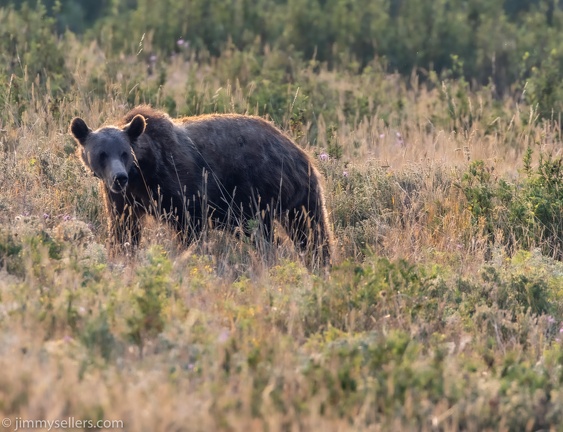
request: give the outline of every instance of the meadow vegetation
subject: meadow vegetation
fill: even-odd
[[[561,30],[563,14],[556,2],[455,1],[367,1],[349,2],[333,0],[148,2],[141,1],[49,2],[0,7],[0,399],[1,418],[123,420],[126,430],[372,431],[561,430],[563,410],[563,163],[561,152]],[[227,111],[268,117],[314,157],[324,177],[328,206],[337,241],[338,260],[328,272],[308,272],[289,240],[274,248],[211,230],[186,251],[163,224],[149,220],[140,249],[117,256],[107,256],[108,234],[97,182],[80,163],[67,127],[75,115],[92,125],[110,124],[139,103],[148,103],[175,116]],[[430,32],[422,52],[406,34]],[[433,28],[423,28],[424,17],[432,17]],[[503,45],[509,34],[516,45]],[[366,23],[351,20],[362,15]]]

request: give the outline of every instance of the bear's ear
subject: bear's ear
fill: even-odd
[[[88,136],[92,131],[86,124],[83,119],[77,117],[73,119],[70,126],[70,130],[75,139],[81,144],[84,145],[85,141]]]
[[[124,130],[127,134],[133,143],[138,137],[144,133],[146,127],[146,123],[145,119],[142,115],[138,114],[133,118],[129,124],[125,126]]]

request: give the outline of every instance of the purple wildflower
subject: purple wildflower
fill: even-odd
[[[324,152],[319,155],[319,159],[322,161],[328,161],[329,159],[329,155],[326,153]]]
[[[225,329],[224,329],[219,333],[218,338],[218,342],[223,343],[224,343],[229,339],[230,335],[230,334],[229,330]]]

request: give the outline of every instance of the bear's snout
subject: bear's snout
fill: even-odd
[[[123,172],[116,174],[113,180],[112,188],[114,191],[119,192],[123,191],[127,185],[128,181],[128,177],[127,173]]]
[[[109,164],[106,179],[108,186],[113,193],[122,193],[125,189],[128,183],[128,177],[127,170],[122,161],[118,159],[113,159]]]

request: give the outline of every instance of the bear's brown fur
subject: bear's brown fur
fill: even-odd
[[[307,253],[309,265],[329,264],[332,253],[332,236],[326,211],[320,175],[309,156],[273,125],[258,117],[231,114],[188,117],[173,120],[166,114],[146,106],[140,106],[127,113],[119,126],[111,126],[92,131],[81,118],[74,118],[69,129],[79,145],[79,153],[85,165],[103,181],[111,229],[115,242],[137,244],[140,239],[141,220],[147,214],[166,218],[187,241],[198,236],[207,221],[214,227],[242,227],[248,234],[247,225],[248,220],[259,220],[267,238],[271,239],[272,221],[278,220],[301,250]]]

